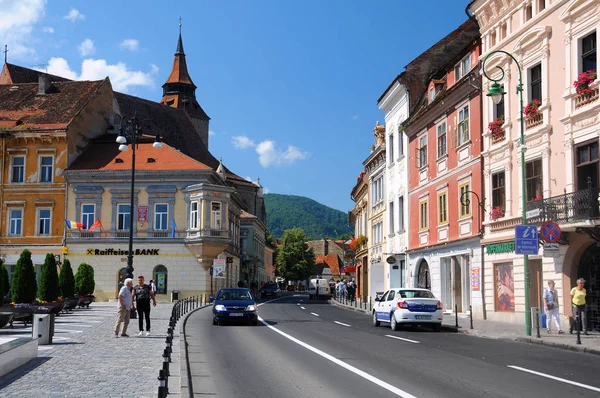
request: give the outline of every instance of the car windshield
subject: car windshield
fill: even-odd
[[[419,290],[402,290],[398,292],[400,294],[402,298],[435,298],[433,294],[429,291]]]
[[[268,283],[264,285],[264,288],[271,289],[275,289],[277,288],[277,284],[273,283]]]
[[[217,298],[217,300],[252,300],[252,296],[248,290],[221,290]]]

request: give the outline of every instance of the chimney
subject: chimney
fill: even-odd
[[[324,244],[324,254],[325,256],[328,255],[328,238],[326,237],[323,238]]]
[[[38,91],[37,95],[43,95],[51,93],[53,91],[54,87],[52,84],[48,75],[44,73],[40,73],[39,75],[38,82]]]

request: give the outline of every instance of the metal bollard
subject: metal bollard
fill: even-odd
[[[371,296],[369,296],[369,312],[373,311],[372,310],[372,307]]]
[[[458,311],[457,313],[458,309],[457,304],[455,304],[455,327],[458,328],[459,326],[458,315]]]
[[[473,316],[472,305],[469,306],[470,316],[470,327],[471,329],[475,328],[473,326]]]
[[[581,315],[580,309],[578,309],[578,313],[576,317],[576,335],[577,339],[576,343],[577,345],[581,345],[582,344],[581,342],[580,333],[582,324]]]
[[[170,375],[169,364],[168,357],[163,354],[163,366],[162,370],[164,371],[165,379],[165,390],[166,394],[169,394],[168,382],[168,378]]]
[[[166,381],[165,380],[164,372],[161,368],[161,370],[159,370],[159,374],[158,378],[159,382],[158,394],[158,398],[166,398],[166,389],[165,385]]]
[[[541,338],[540,329],[540,313],[537,309],[536,312],[536,336],[537,338]]]

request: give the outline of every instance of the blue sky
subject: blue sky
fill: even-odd
[[[169,74],[176,46],[179,15],[183,20],[183,41],[190,73],[197,87],[197,99],[211,118],[209,150],[237,174],[255,180],[259,177],[267,192],[307,196],[336,209],[347,211],[353,206],[350,194],[374,138],[372,133],[376,120],[383,123],[384,115],[377,107],[377,99],[406,64],[466,20],[464,9],[467,2],[460,0],[181,0],[177,1],[133,0],[78,1],[74,0],[0,0],[0,43],[9,45],[8,62],[30,67],[46,68],[48,72],[78,79],[101,79],[109,75],[115,89],[153,100],[160,100],[163,84]]]

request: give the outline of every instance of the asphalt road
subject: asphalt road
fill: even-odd
[[[307,295],[293,295],[265,302],[258,308],[262,326],[213,326],[211,308],[200,310],[190,316],[186,328],[187,341],[196,348],[190,354],[194,393],[212,392],[226,398],[247,397],[406,397],[432,398],[437,397],[600,397],[600,357],[535,345],[479,338],[455,333],[436,333],[423,328],[392,331],[387,326],[373,327],[368,316],[332,306],[323,301],[309,301]]]

